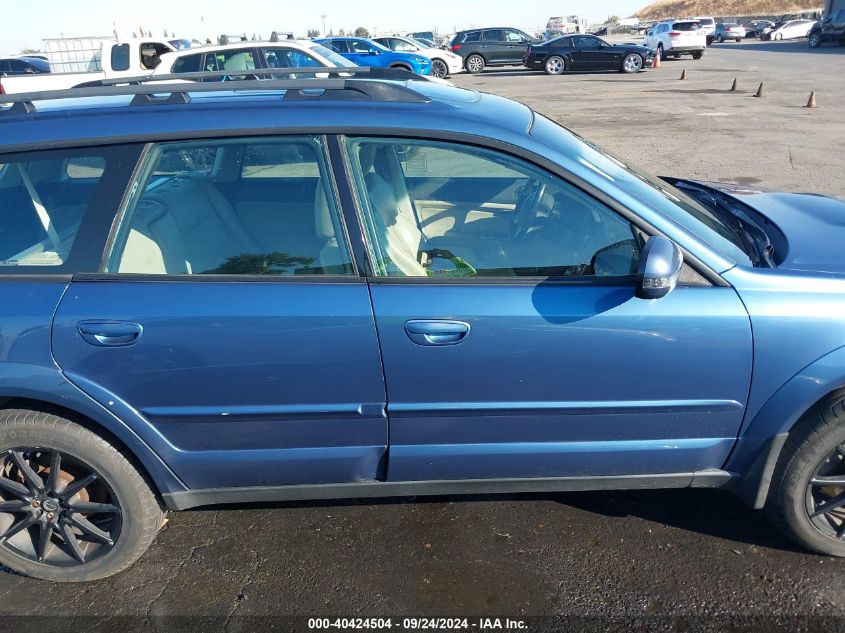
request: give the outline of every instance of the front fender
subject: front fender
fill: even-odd
[[[69,410],[94,422],[118,438],[144,467],[160,493],[180,491],[187,489],[152,448],[122,419],[104,407],[72,383],[57,368],[13,362],[2,362],[0,366],[0,398],[22,398],[41,402]]]
[[[740,474],[740,482],[735,492],[744,500],[755,508],[762,508],[767,498],[772,475],[787,435],[804,414],[827,395],[845,386],[845,347],[840,347],[811,363],[780,387],[759,411],[740,437],[735,449],[725,465],[725,470]]]

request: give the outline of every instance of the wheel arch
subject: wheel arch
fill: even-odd
[[[70,382],[58,369],[26,365],[22,367],[17,363],[3,363],[0,367],[0,410],[24,409],[53,414],[66,418],[95,433],[124,450],[127,456],[147,479],[159,495],[169,492],[186,490],[185,486],[147,442],[142,439],[124,420],[102,406],[95,400]]]
[[[781,454],[785,441],[790,434],[801,430],[810,413],[833,398],[845,398],[845,347],[840,347],[813,362],[791,378],[776,391],[746,426],[725,466],[725,470],[739,474],[739,482],[734,492],[755,509],[763,508],[767,500],[772,476]]]
[[[389,67],[393,69],[399,69],[406,70],[410,72],[415,72],[413,68],[408,64],[404,62],[393,62]]]

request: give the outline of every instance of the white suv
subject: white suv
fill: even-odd
[[[700,26],[699,28],[704,31],[707,44],[712,43],[715,36],[716,26],[716,20],[712,17],[698,17],[692,18],[698,21]]]
[[[704,30],[700,28],[700,23],[694,19],[683,19],[679,20],[667,20],[656,23],[647,32],[642,45],[658,52],[662,61],[670,56],[678,58],[682,55],[690,55],[695,59],[699,59],[703,56],[706,46],[706,35]]]

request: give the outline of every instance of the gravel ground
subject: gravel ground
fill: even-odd
[[[725,492],[689,490],[456,499],[408,499],[368,503],[304,504],[187,512],[173,515],[150,550],[132,569],[112,579],[83,585],[54,585],[0,572],[0,629],[135,631],[176,629],[244,631],[273,626],[276,630],[306,630],[305,616],[389,617],[433,615],[527,617],[529,630],[798,630],[831,631],[845,628],[845,562],[797,551],[769,524],[764,514],[749,510]],[[659,173],[845,196],[842,155],[845,148],[843,48],[810,52],[802,41],[793,43],[744,43],[713,47],[702,61],[668,61],[661,69],[632,76],[609,73],[553,77],[511,69],[455,78],[455,83],[518,98],[619,155]],[[801,107],[815,88],[820,106],[813,111]],[[750,97],[760,81],[765,82],[763,99]],[[743,92],[727,93],[735,76]],[[686,67],[688,80],[677,80]]]

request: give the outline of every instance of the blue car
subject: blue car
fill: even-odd
[[[130,566],[154,540],[165,512],[213,504],[475,493],[702,487],[729,489],[756,508],[764,508],[792,539],[814,552],[845,555],[845,202],[816,195],[767,192],[642,174],[521,103],[419,79],[397,81],[350,67],[343,78],[106,86],[39,95],[8,95],[0,112],[0,297],[0,564],[37,578],[69,582],[104,578]]]
[[[356,37],[333,37],[314,41],[333,50],[359,66],[368,67],[398,68],[408,70],[420,75],[430,75],[432,64],[431,59],[418,54],[403,52],[397,52],[383,46],[369,39]]]

